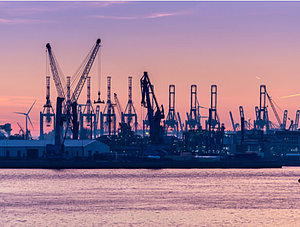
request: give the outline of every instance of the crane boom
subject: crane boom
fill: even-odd
[[[114,93],[115,104],[117,107],[119,114],[122,119],[123,116],[123,112],[118,98],[116,93]]]
[[[294,130],[298,130],[299,120],[300,110],[297,110],[296,113],[295,121],[294,126]]]
[[[183,132],[183,124],[182,126],[180,115],[178,111],[177,114],[180,127],[181,132]]]
[[[276,109],[273,102],[271,97],[270,97],[268,93],[267,94],[268,99],[270,103],[270,104],[275,116],[277,121],[280,127],[281,124],[281,121]]]
[[[236,128],[232,114],[232,113],[233,112],[229,111],[231,121],[234,132],[236,132]]]
[[[63,87],[61,81],[59,73],[57,66],[57,62],[56,61],[53,53],[52,50],[50,43],[47,43],[46,46],[48,53],[49,57],[49,61],[53,78],[56,88],[58,96],[58,97],[65,98],[65,95]]]
[[[72,95],[71,100],[71,102],[77,102],[78,99],[83,88],[85,82],[92,67],[94,61],[96,57],[98,51],[100,47],[100,45],[101,39],[97,39],[95,46],[93,47],[93,51],[92,51],[88,61],[87,62],[86,66],[85,66],[82,74]]]

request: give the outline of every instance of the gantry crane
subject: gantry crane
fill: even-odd
[[[199,110],[199,103],[197,97],[197,85],[191,85],[191,90],[190,109],[190,113],[186,112],[187,119],[185,123],[185,130],[192,130],[201,128],[201,118]]]
[[[169,109],[166,120],[165,119],[164,124],[166,135],[168,135],[169,129],[170,127],[172,135],[173,136],[175,136],[176,134],[177,138],[179,134],[178,119],[175,110],[175,85],[169,85]]]
[[[123,113],[122,114],[122,118],[125,123],[133,130],[137,133],[137,128],[138,124],[137,120],[137,116],[135,108],[133,104],[132,97],[132,78],[130,75],[128,78],[128,102]],[[131,125],[133,122],[133,128]]]
[[[288,119],[287,114],[288,116],[288,110],[284,110],[283,120],[281,125],[280,126],[281,129],[284,130],[286,129],[287,117]]]
[[[217,129],[220,130],[220,121],[217,112],[217,85],[211,85],[211,106],[209,110],[209,118],[207,122],[206,120],[206,127],[210,132],[211,128],[213,131],[217,125]]]
[[[104,108],[103,112],[100,113],[100,134],[101,136],[108,133],[109,136],[117,134],[116,133],[116,122],[115,105],[112,103],[111,98],[111,76],[107,76],[107,97],[106,104]]]

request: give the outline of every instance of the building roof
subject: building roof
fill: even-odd
[[[54,141],[42,140],[0,140],[0,147],[44,147],[48,144],[54,144]],[[103,143],[99,141],[95,140],[66,140],[64,144],[67,147],[84,147],[92,143],[97,143],[102,145],[108,146]]]

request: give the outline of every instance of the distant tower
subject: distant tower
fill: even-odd
[[[171,129],[171,133],[174,137],[175,135],[178,137],[179,128],[178,127],[178,121],[177,116],[175,110],[175,85],[169,85],[169,109],[167,117],[164,123],[166,133],[168,136],[169,129]]]
[[[100,116],[100,134],[102,135],[106,134],[111,135],[115,135],[116,131],[116,116],[114,108],[114,106],[111,101],[111,78],[109,75],[107,78],[107,100],[103,113],[101,111]]]
[[[132,124],[134,118],[134,130],[136,134],[137,132],[137,126],[138,124],[137,119],[137,115],[133,104],[132,97],[132,78],[130,75],[128,78],[128,102],[127,104],[122,118],[126,124],[132,128],[131,124]]]
[[[46,103],[43,107],[43,111],[41,112],[40,113],[40,140],[43,140],[44,138],[44,119],[45,117],[46,127],[50,127],[52,121],[53,126],[53,130],[55,126],[55,116],[54,112],[50,99],[50,76],[46,76]]]

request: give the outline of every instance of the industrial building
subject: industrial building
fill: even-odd
[[[0,140],[0,159],[39,159],[46,158],[46,145],[49,144],[49,141],[43,140]],[[101,153],[109,153],[110,149],[108,145],[96,140],[66,140],[64,144],[65,158],[68,159],[93,159],[94,156]]]

